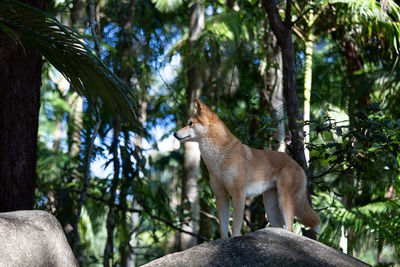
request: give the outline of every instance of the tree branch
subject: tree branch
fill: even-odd
[[[291,18],[291,10],[292,2],[291,0],[287,0],[286,4],[285,17],[285,24],[289,27],[293,26],[292,25]]]
[[[263,6],[265,11],[266,11],[270,24],[271,28],[276,36],[280,46],[284,46],[284,44],[281,44],[282,39],[284,38],[283,35],[287,30],[280,16],[274,0],[263,0]]]
[[[100,54],[100,37],[98,33],[98,24],[96,20],[96,8],[93,2],[93,0],[89,0],[88,2],[89,10],[89,23],[91,31],[94,41],[94,47],[96,51]]]
[[[293,30],[300,38],[300,40],[301,38],[303,42],[306,43],[307,40],[306,39],[299,29],[297,29],[299,28],[295,26],[294,25]]]
[[[336,170],[336,167],[337,163],[336,163],[333,165],[327,170],[320,174],[315,176],[309,175],[308,178],[313,179],[320,178],[328,174],[334,170],[335,168]]]

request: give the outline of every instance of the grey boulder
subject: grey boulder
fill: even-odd
[[[79,266],[68,243],[60,224],[54,216],[46,212],[38,210],[25,210],[12,212],[0,213],[0,266],[14,267],[37,266],[58,266],[63,267],[68,266]]]
[[[304,266],[310,267],[315,266],[368,266],[367,264],[321,243],[279,228],[267,228],[242,236],[224,240],[219,240],[213,241],[196,246],[181,252],[170,254],[155,260],[145,265],[146,267],[155,266],[229,266],[295,266],[297,267]]]

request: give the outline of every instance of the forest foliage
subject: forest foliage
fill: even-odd
[[[213,109],[242,142],[256,148],[271,149],[276,143],[273,133],[277,131],[276,110],[264,96],[273,94],[266,78],[268,72],[277,73],[281,67],[271,56],[273,35],[261,0],[235,1],[138,0],[112,1],[57,0],[49,2],[44,14],[13,7],[14,17],[6,19],[11,4],[0,3],[0,28],[16,38],[26,38],[41,50],[45,60],[42,75],[40,122],[38,148],[35,208],[50,211],[60,221],[70,242],[75,238],[73,229],[89,159],[91,172],[78,226],[79,240],[76,252],[80,262],[87,266],[114,264],[125,266],[141,265],[168,253],[180,250],[180,235],[184,226],[194,218],[199,221],[199,228],[190,233],[199,243],[219,238],[215,201],[212,194],[205,165],[201,163],[201,177],[197,184],[200,202],[200,215],[191,214],[183,183],[183,148],[172,138],[172,133],[187,123],[189,106],[187,70],[195,63],[201,80],[201,99]],[[393,0],[306,1],[298,0],[277,2],[281,17],[285,18],[287,7],[291,8],[297,89],[298,112],[303,118],[304,92],[309,86],[305,81],[311,70],[310,120],[297,121],[300,126],[309,125],[309,141],[303,144],[309,151],[309,187],[314,207],[322,221],[317,240],[374,265],[400,264],[400,168],[400,74],[399,70],[400,6]],[[263,227],[267,224],[260,198],[247,201],[243,234]],[[195,44],[189,47],[191,9],[196,2],[204,6],[205,26]],[[100,47],[96,55],[89,13],[90,4],[94,5],[95,23],[98,28]],[[100,122],[92,153],[88,153],[96,124]],[[74,24],[72,17],[80,9],[84,23]],[[311,61],[306,61],[307,47],[312,49]],[[45,23],[34,16],[46,16]],[[80,94],[86,96],[79,107]],[[111,90],[115,83],[120,90]],[[301,226],[297,223],[296,230],[299,234]],[[72,82],[70,86],[62,74]],[[112,249],[106,252],[107,243]],[[119,98],[117,103],[109,100]]]

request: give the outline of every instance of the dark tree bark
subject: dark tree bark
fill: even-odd
[[[303,135],[297,121],[301,121],[297,99],[297,85],[295,77],[295,58],[294,47],[292,39],[291,5],[291,1],[287,0],[286,13],[285,21],[282,20],[279,14],[274,0],[263,0],[263,6],[268,16],[271,28],[277,38],[278,43],[281,48],[283,60],[284,90],[284,94],[286,102],[288,121],[288,126],[291,136],[291,143],[288,148],[292,156],[302,167],[308,174],[308,167],[305,158],[303,143]]]
[[[37,145],[38,123],[38,117],[40,105],[40,92],[42,59],[39,53],[22,40],[23,47],[10,39],[4,34],[0,32],[0,130],[1,134],[0,143],[0,212],[33,209],[36,172]],[[31,0],[20,1],[37,8],[44,9],[45,0],[35,1]]]

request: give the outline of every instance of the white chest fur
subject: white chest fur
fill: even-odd
[[[239,174],[238,166],[235,166],[226,162],[226,155],[229,148],[222,148],[217,147],[209,142],[200,142],[200,148],[201,154],[213,179],[215,179],[221,183],[224,184],[225,188],[229,191],[234,185],[236,179],[240,179]]]
[[[224,155],[217,147],[206,140],[204,141],[199,143],[199,144],[201,155],[207,166],[207,167],[212,174],[216,176],[220,176],[222,172],[221,170],[221,166],[223,162],[225,156]]]

